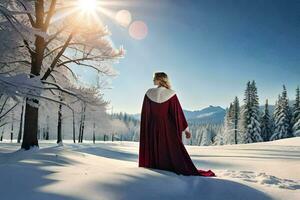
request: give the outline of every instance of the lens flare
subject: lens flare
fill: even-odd
[[[135,21],[130,25],[129,30],[129,35],[133,38],[139,40],[145,39],[148,33],[148,28],[146,24],[142,21]]]
[[[128,27],[131,22],[132,19],[131,14],[128,10],[122,10],[118,11],[115,17],[115,19],[118,23],[119,24],[124,27]]]

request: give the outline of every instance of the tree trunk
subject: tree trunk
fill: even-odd
[[[61,103],[59,106],[58,116],[58,120],[57,135],[57,143],[61,143],[62,141],[62,118],[61,107]]]
[[[79,129],[78,139],[78,143],[81,143],[81,138],[82,128],[83,124],[82,126],[83,122],[83,113],[82,115],[83,111],[83,107],[82,106],[82,111],[80,120]]]
[[[75,136],[76,138],[75,133],[75,114],[73,110],[72,109],[73,121],[73,143],[77,143],[76,142]]]
[[[79,127],[78,141],[78,143],[81,143],[81,139],[82,125],[83,121],[82,118],[82,114],[81,117]]]
[[[13,133],[14,127],[13,122],[12,120],[11,128],[11,132],[10,137],[12,143],[13,141]]]
[[[38,133],[38,107],[39,101],[36,99],[28,99],[27,97],[26,102],[25,115],[23,140],[21,148],[27,150],[34,146],[39,146],[37,137]],[[31,53],[31,77],[40,75],[41,69],[43,63],[45,46],[45,40],[43,37],[36,35],[35,44],[34,43],[35,49],[33,53]],[[36,20],[34,28],[38,29],[42,29],[44,25],[44,18],[45,14],[44,5],[44,0],[39,0],[35,2],[35,14]],[[36,107],[31,105],[35,103]]]
[[[34,99],[26,99],[25,117],[24,130],[23,140],[21,148],[25,149],[26,150],[30,149],[30,147],[39,146],[38,143],[37,135],[38,131],[38,107],[35,107],[31,105],[33,103],[38,104],[38,100]],[[29,102],[32,101],[32,103]]]
[[[235,122],[235,129],[234,133],[235,139],[235,144],[239,143],[237,141],[237,127],[238,129],[237,124],[238,126],[236,119]]]
[[[82,108],[81,120],[80,125],[79,135],[78,142],[81,143],[83,142],[83,136],[85,124],[85,117],[86,105],[84,104]]]
[[[59,104],[58,116],[58,120],[57,135],[57,144],[62,143],[62,104]],[[61,96],[60,97],[60,101],[62,101]]]
[[[22,136],[23,122],[24,108],[24,103],[23,102],[22,107],[20,121],[19,131],[17,141],[17,143],[21,143],[20,142],[22,138]]]
[[[80,137],[81,135],[80,140],[81,144],[83,141],[83,136],[85,125],[85,112],[83,115],[83,120],[82,125],[81,134]]]
[[[82,114],[81,117],[79,127],[78,139],[78,143],[80,143],[81,136],[82,122]]]
[[[0,141],[3,141],[3,138],[5,127],[2,128],[2,133],[0,139]]]
[[[42,130],[43,130],[43,135],[42,139],[44,140],[46,135],[46,128],[44,126]]]
[[[93,124],[93,142],[95,145],[95,121]]]
[[[46,135],[45,139],[48,140],[49,140],[49,122],[50,118],[51,117],[47,116],[47,120],[46,131]]]

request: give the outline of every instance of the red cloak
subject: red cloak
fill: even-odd
[[[174,172],[177,174],[203,176],[216,176],[211,170],[206,171],[197,169],[193,163],[182,141],[182,133],[188,126],[186,119],[179,101],[177,95],[175,94],[167,100],[161,103],[153,101],[145,94],[142,107],[141,117],[140,132],[139,155],[139,167],[151,168],[165,170]]]

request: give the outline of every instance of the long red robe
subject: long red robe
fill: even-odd
[[[182,132],[186,129],[188,125],[178,98],[176,94],[175,94],[167,100],[161,103],[154,102],[145,94],[142,107],[141,117],[140,132],[139,155],[139,167],[151,168],[165,170],[174,172],[177,174],[203,176],[216,176],[211,170],[206,171],[197,169],[193,163],[182,141]]]

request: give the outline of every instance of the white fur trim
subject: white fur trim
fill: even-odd
[[[162,103],[166,101],[176,94],[176,92],[174,90],[168,89],[164,87],[158,87],[156,88],[150,88],[146,93],[147,96],[153,101],[158,103]]]

